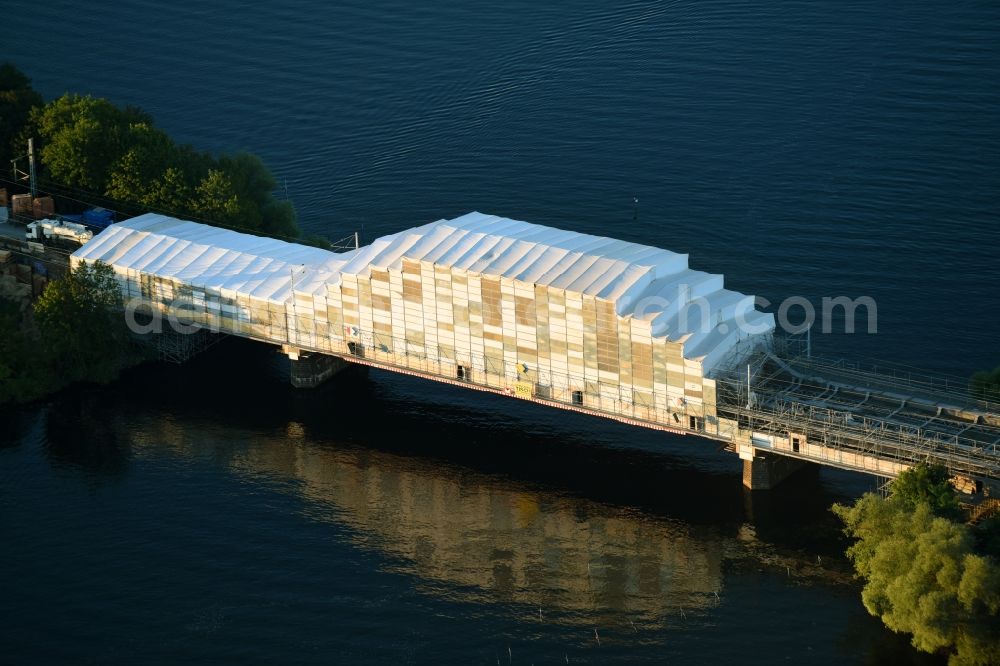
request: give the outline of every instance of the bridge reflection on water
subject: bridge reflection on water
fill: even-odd
[[[11,544],[22,571],[13,581],[15,596],[59,599],[48,608],[27,607],[16,632],[23,643],[47,630],[87,631],[97,652],[137,657],[159,651],[263,642],[291,650],[318,645],[334,654],[381,655],[393,663],[445,650],[459,663],[494,660],[511,643],[524,663],[561,661],[566,651],[572,663],[633,663],[644,655],[653,664],[675,655],[735,655],[745,635],[781,651],[826,648],[833,654],[856,654],[859,623],[873,645],[885,643],[880,627],[866,619],[842,560],[829,502],[843,499],[845,473],[815,469],[772,493],[756,494],[750,516],[734,459],[702,450],[691,438],[674,437],[516,401],[507,401],[376,371],[341,377],[312,393],[297,392],[283,383],[288,362],[269,349],[233,340],[185,366],[147,366],[109,387],[70,391],[3,421],[14,443],[7,449],[14,528],[24,537]],[[797,607],[810,607],[810,622],[776,621]],[[815,633],[816,622],[828,623],[830,631]],[[731,641],[717,643],[722,626]],[[629,449],[608,445],[628,439]]]
[[[632,507],[587,498],[573,492],[540,488],[532,483],[481,472],[445,460],[332,441],[297,420],[265,432],[228,425],[221,429],[206,428],[204,421],[179,420],[164,414],[132,415],[127,436],[137,458],[170,456],[213,460],[235,474],[254,479],[273,479],[306,501],[303,510],[311,519],[344,526],[354,546],[388,558],[387,568],[413,577],[422,591],[476,603],[503,602],[523,605],[526,616],[541,613],[545,621],[572,624],[609,623],[660,626],[682,621],[687,613],[706,612],[718,605],[724,592],[724,567],[748,564],[799,577],[841,583],[848,580],[841,563],[816,564],[811,556],[777,549],[757,539],[750,524],[728,528],[696,524]],[[615,484],[627,484],[620,468],[611,471]],[[605,451],[610,460],[631,454]]]

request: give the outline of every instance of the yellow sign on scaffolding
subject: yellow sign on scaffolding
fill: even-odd
[[[515,397],[527,399],[533,398],[533,392],[534,386],[533,382],[516,382],[515,387]]]

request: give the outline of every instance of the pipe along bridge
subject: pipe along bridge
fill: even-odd
[[[160,348],[176,361],[197,350],[209,332],[235,335],[280,346],[292,361],[292,384],[301,387],[315,386],[349,364],[360,364],[668,432],[717,440],[744,460],[744,484],[753,489],[769,489],[808,461],[892,478],[921,460],[947,466],[960,490],[973,492],[1000,482],[1000,416],[997,406],[974,400],[961,388],[927,379],[904,378],[796,354],[789,339],[776,335],[773,315],[755,310],[754,297],[724,288],[723,276],[689,269],[687,254],[477,213],[442,220],[380,238],[368,245],[338,253],[152,214],[136,217],[105,229],[71,256],[71,264],[100,261],[114,268],[128,312],[145,311],[165,319]]]

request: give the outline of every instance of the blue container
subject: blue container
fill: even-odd
[[[83,223],[89,226],[100,229],[104,229],[114,223],[114,212],[101,208],[94,208],[85,211],[82,215]]]

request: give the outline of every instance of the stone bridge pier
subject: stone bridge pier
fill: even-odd
[[[349,366],[349,363],[335,356],[305,351],[288,345],[282,345],[282,352],[286,354],[290,360],[290,382],[294,388],[313,388],[320,385]]]
[[[743,461],[743,485],[750,490],[768,490],[772,489],[792,475],[809,464],[805,461],[769,452],[765,452],[750,447],[751,451],[747,454],[742,448],[739,455]]]

